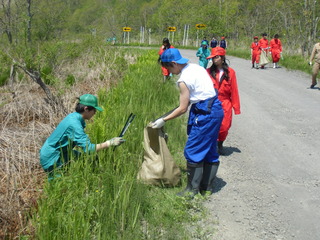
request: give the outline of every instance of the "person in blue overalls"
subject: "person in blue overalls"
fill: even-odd
[[[205,68],[206,70],[209,60],[207,58],[210,54],[210,49],[209,51],[207,43],[206,41],[202,41],[201,46],[198,50],[196,54],[197,57],[199,57],[199,65]]]
[[[153,128],[160,128],[164,126],[165,122],[175,118],[187,112],[189,104],[191,104],[187,129],[188,139],[184,150],[184,154],[187,161],[188,183],[186,189],[178,194],[180,196],[193,198],[198,193],[213,193],[213,181],[216,175],[219,165],[219,155],[217,152],[217,140],[220,127],[224,115],[221,103],[218,98],[209,75],[204,68],[196,64],[188,63],[188,59],[182,57],[178,49],[173,48],[165,51],[161,56],[161,64],[171,72],[176,75],[181,74],[177,82],[180,90],[180,105],[170,114],[151,123]]]
[[[54,170],[62,167],[68,164],[71,156],[72,155],[76,157],[79,155],[79,151],[74,150],[75,147],[79,147],[85,152],[91,153],[103,149],[108,148],[111,146],[117,146],[124,142],[123,138],[116,137],[99,144],[93,144],[84,130],[86,126],[85,120],[89,120],[96,114],[96,110],[103,111],[103,109],[98,106],[98,100],[96,96],[89,94],[85,94],[80,97],[75,109],[75,112],[71,113],[64,118],[59,124],[49,137],[48,137],[40,150],[40,162],[42,167],[48,174],[49,180],[51,180],[55,177]]]
[[[225,50],[227,47],[227,43],[225,39],[226,38],[222,36],[220,42],[220,47],[224,48]]]
[[[210,43],[210,47],[213,48],[217,47],[218,43],[218,41],[214,38],[216,37],[213,37]]]

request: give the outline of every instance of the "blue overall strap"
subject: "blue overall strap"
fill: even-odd
[[[206,99],[207,100],[202,100],[196,103],[192,104],[190,111],[192,111],[197,114],[210,114],[211,112],[211,108],[214,101],[216,100],[217,96],[214,96],[214,97]]]

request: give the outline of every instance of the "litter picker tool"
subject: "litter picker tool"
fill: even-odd
[[[123,137],[129,126],[133,120],[134,120],[135,116],[132,112],[127,119],[127,120],[120,134],[119,133],[119,137]],[[113,150],[114,151],[116,147],[116,145]]]

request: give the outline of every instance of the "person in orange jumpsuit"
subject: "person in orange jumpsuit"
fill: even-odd
[[[277,34],[275,34],[273,39],[270,42],[270,49],[272,57],[273,64],[273,68],[279,68],[278,63],[281,57],[282,51],[282,44],[279,38],[279,35]]]
[[[232,108],[236,115],[241,114],[240,107],[240,101],[236,76],[236,74],[234,70],[227,65],[225,56],[226,54],[226,50],[220,47],[212,48],[211,55],[207,58],[212,60],[213,64],[207,70],[213,82],[215,88],[218,92],[218,99],[221,101],[224,112],[224,117],[220,129],[218,139],[218,150],[219,154],[224,155],[225,153],[223,146],[223,142],[225,141],[232,122]]]
[[[259,43],[261,48],[260,59],[261,61],[261,58],[263,58],[267,59],[267,56],[269,48],[269,42],[267,38],[267,34],[263,32],[262,37],[259,41]],[[267,64],[267,63],[260,61],[260,63],[261,69],[264,69],[266,64]],[[265,55],[263,57],[261,55]]]
[[[256,35],[254,38],[254,42],[252,42],[251,47],[252,66],[252,68],[257,68],[258,70],[259,66],[259,62],[261,49],[259,44],[258,42],[258,38]]]
[[[158,63],[159,61],[160,63],[161,56],[164,51],[170,48],[174,48],[174,46],[170,44],[169,39],[167,38],[163,38],[163,44],[160,49],[158,53],[159,55]],[[170,72],[165,68],[161,66],[161,68],[163,76],[163,82],[165,82],[170,76]]]

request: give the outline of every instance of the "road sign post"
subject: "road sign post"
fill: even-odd
[[[129,27],[123,27],[123,31],[126,32],[130,32],[131,30],[131,28]]]
[[[199,30],[202,30],[206,28],[206,25],[204,24],[196,24],[197,32],[197,39],[196,44],[198,44],[198,43],[199,37],[198,39]]]
[[[206,25],[204,24],[196,24],[196,28],[199,29],[205,29],[206,27]]]
[[[171,41],[173,44],[174,42],[174,32],[176,31],[176,27],[168,27],[167,29],[168,33],[168,37],[170,40],[170,32],[172,36]]]
[[[122,30],[123,28],[124,36],[124,42],[125,44],[126,36],[127,34],[127,44],[129,44],[129,34],[131,30],[131,28],[129,27],[123,27]]]

